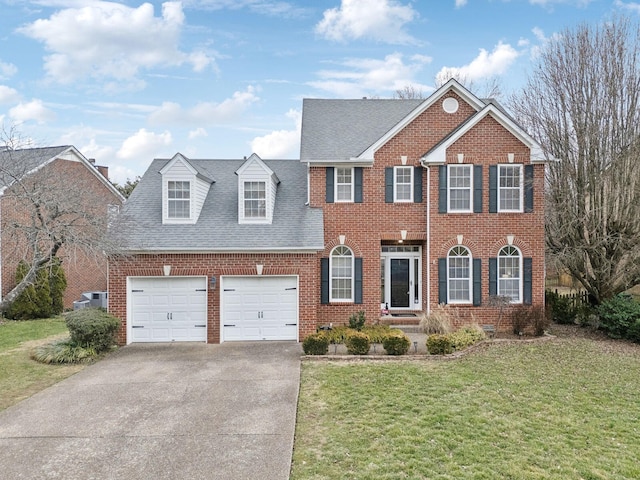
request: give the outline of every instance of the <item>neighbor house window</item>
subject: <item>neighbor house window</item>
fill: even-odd
[[[335,169],[336,175],[336,180],[335,191],[336,193],[335,202],[353,202],[353,196],[354,185],[353,176],[353,168],[345,168],[339,167]]]
[[[354,260],[354,256],[351,250],[347,247],[342,245],[334,248],[330,256],[330,301],[353,301]]]
[[[522,258],[520,252],[516,247],[510,246],[505,246],[499,251],[498,258],[498,295],[510,298],[512,303],[521,303],[522,274]]]
[[[448,170],[448,197],[449,201],[448,212],[472,212],[472,189],[473,181],[472,177],[473,165],[448,165],[447,172]]]
[[[413,202],[413,167],[406,167],[394,167],[394,202]]]
[[[498,203],[499,211],[506,212],[521,212],[523,203],[523,190],[522,165],[498,165]]]
[[[168,181],[168,218],[182,219],[186,219],[190,218],[190,181]]]
[[[471,298],[472,287],[471,256],[469,250],[463,246],[456,246],[451,249],[447,257],[448,300],[448,303],[471,303],[472,297]]]
[[[247,219],[262,219],[266,218],[266,182],[244,182],[244,217]]]

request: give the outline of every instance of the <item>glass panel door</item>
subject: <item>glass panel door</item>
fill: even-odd
[[[410,263],[408,258],[390,258],[391,282],[391,308],[405,308],[409,307],[410,303],[409,299],[410,295],[410,282],[409,269]]]

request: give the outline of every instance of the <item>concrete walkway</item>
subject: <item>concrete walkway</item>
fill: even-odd
[[[293,342],[261,342],[257,343],[228,343],[220,345],[188,344],[149,344],[124,347],[108,358],[0,413],[0,479],[101,479],[237,479],[288,479],[291,461],[300,373],[300,345]]]

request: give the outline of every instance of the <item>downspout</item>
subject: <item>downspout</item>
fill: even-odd
[[[310,162],[307,162],[307,200],[306,205],[309,206],[310,204]]]
[[[426,231],[426,256],[427,266],[426,270],[427,282],[427,315],[430,315],[431,311],[431,269],[430,246],[431,239],[430,236],[430,212],[431,208],[430,195],[430,168],[427,164],[426,168],[427,172],[427,208]]]

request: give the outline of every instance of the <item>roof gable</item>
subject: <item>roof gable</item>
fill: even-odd
[[[235,174],[241,177],[244,172],[250,168],[255,164],[264,171],[266,176],[272,177],[276,183],[280,182],[275,174],[264,162],[257,154],[253,153],[241,166],[241,167],[236,170]]]

